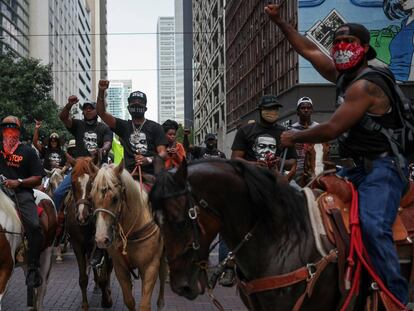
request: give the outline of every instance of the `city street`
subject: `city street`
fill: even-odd
[[[78,284],[78,272],[76,260],[71,250],[64,256],[64,262],[59,264],[54,264],[52,270],[45,299],[44,311],[59,311],[80,310],[81,304],[81,293]],[[166,305],[164,310],[169,311],[192,311],[201,310],[206,311],[213,310],[217,310],[211,302],[207,295],[200,297],[194,301],[190,301],[178,296],[171,291],[169,284],[167,284],[165,298]],[[2,310],[7,311],[25,310],[26,300],[26,296],[23,272],[19,267],[14,273],[12,279],[5,297]],[[99,290],[94,291],[94,285],[91,276],[88,288],[88,295],[90,306],[90,310],[127,310],[123,303],[122,292],[114,274],[112,276],[112,296],[114,303],[112,309],[104,309],[100,308],[100,300],[101,296]],[[236,293],[235,287],[231,288],[225,288],[218,285],[214,294],[223,306],[225,310],[239,311],[246,310]],[[136,301],[139,301],[141,281],[134,281],[134,290]],[[153,310],[156,310],[156,301],[158,293],[158,283],[152,298],[153,304]]]

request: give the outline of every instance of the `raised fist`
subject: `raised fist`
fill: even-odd
[[[109,85],[109,80],[99,80],[98,86],[99,90],[104,90],[108,89]]]
[[[43,122],[35,119],[35,128],[38,129],[41,127],[42,123]]]
[[[282,20],[281,13],[281,5],[277,4],[270,4],[266,5],[264,10],[267,15],[276,23],[278,23]]]
[[[80,101],[79,100],[77,97],[78,96],[72,95],[68,98],[68,103],[72,105],[72,106]]]

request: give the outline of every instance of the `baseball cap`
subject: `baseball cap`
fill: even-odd
[[[147,100],[146,94],[140,91],[135,91],[131,93],[130,94],[128,98],[128,103],[129,103],[134,99],[138,99],[142,101],[146,106]]]
[[[313,108],[313,103],[311,99],[311,98],[304,96],[306,97],[302,97],[298,100],[297,104],[297,108],[299,108],[301,104],[305,103],[309,103]]]
[[[67,148],[72,148],[76,147],[76,141],[73,139],[69,141]]]
[[[59,139],[59,135],[58,134],[54,132],[55,133],[50,134],[49,139]]]
[[[273,95],[265,95],[260,99],[259,106],[257,107],[262,108],[276,107],[279,108],[284,106],[279,102],[279,101],[277,97]]]
[[[89,102],[85,102],[82,106],[82,110],[84,110],[88,107],[86,106],[90,106],[94,109],[96,109],[96,103],[91,101]]]
[[[212,133],[208,133],[207,135],[206,133],[205,140],[205,141],[212,140],[210,139],[216,140],[216,136]]]
[[[370,33],[368,29],[364,26],[360,24],[354,23],[347,23],[338,27],[335,31],[334,35],[334,39],[339,36],[345,35],[349,35],[357,37],[361,42],[363,44],[369,44],[370,42]],[[369,49],[366,55],[367,55],[367,59],[370,60],[376,58],[377,54],[375,50],[372,46],[369,46]]]

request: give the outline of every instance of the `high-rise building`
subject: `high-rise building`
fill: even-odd
[[[107,111],[115,117],[117,118],[124,119],[125,115],[125,104],[124,100],[125,100],[124,86],[122,82],[115,82],[111,81],[108,89],[106,101],[107,105]]]
[[[225,61],[224,38],[224,0],[205,0],[201,1],[193,1],[193,51],[194,73],[194,117],[195,143],[198,144],[204,141],[205,134],[209,133],[213,133],[217,134],[219,148],[223,148],[225,133],[226,133],[225,94],[225,80],[224,75]]]
[[[174,17],[159,17],[157,25],[157,60],[158,82],[158,120],[161,124],[168,119],[175,119],[175,39],[175,28]]]
[[[189,128],[193,126],[193,82],[192,69],[193,65],[192,56],[192,52],[193,48],[192,43],[192,0],[175,0],[175,52],[176,56],[175,61],[176,75],[175,88],[176,86],[175,103],[175,115],[176,121]]]
[[[110,89],[113,84],[122,84],[123,92],[123,96],[122,105],[124,112],[124,113],[123,117],[120,118],[126,120],[130,119],[130,115],[127,109],[128,101],[129,94],[132,93],[132,80],[111,80],[110,83]],[[109,101],[108,104],[109,106]]]
[[[92,45],[92,70],[91,74],[92,78],[92,97],[94,100],[97,96],[97,87],[99,80],[103,79],[107,79],[108,74],[107,69],[107,0],[87,0],[87,2],[91,12],[91,29],[92,37],[91,35]]]
[[[9,51],[15,52],[18,56],[25,57],[29,55],[29,0],[0,0],[0,54]]]

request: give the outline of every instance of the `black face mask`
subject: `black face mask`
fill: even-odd
[[[144,117],[144,115],[147,109],[148,108],[136,105],[131,105],[133,106],[128,106],[128,110],[132,117],[133,118],[140,118]]]
[[[214,141],[208,141],[204,144],[206,144],[206,148],[210,150],[211,150],[215,148],[216,142]]]

